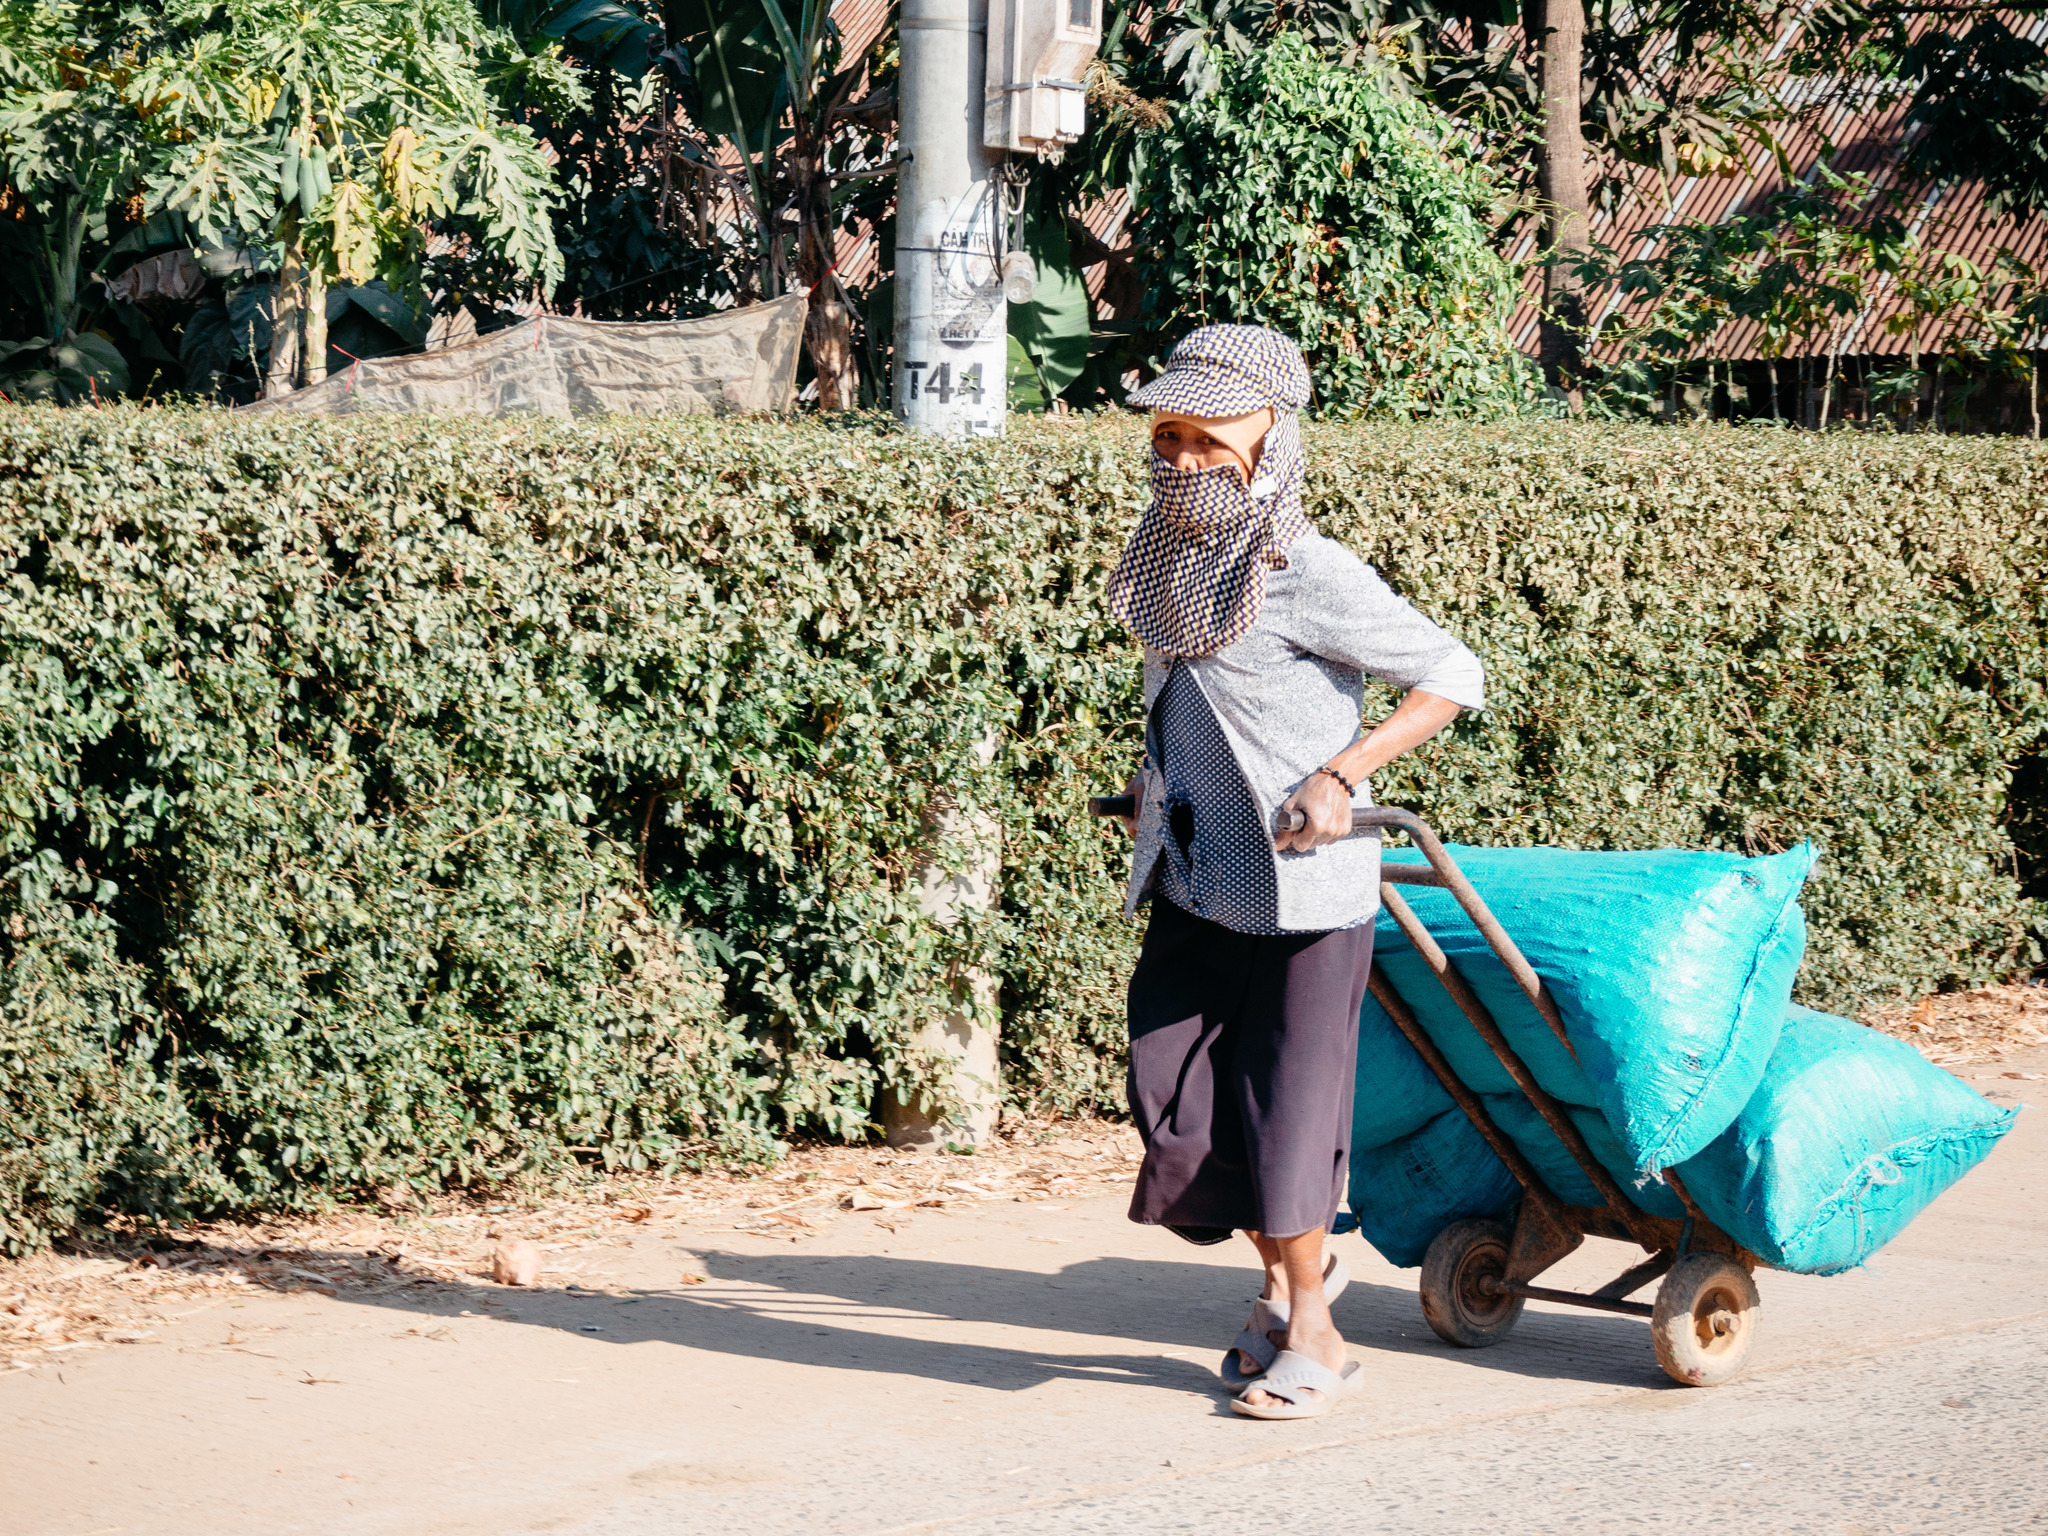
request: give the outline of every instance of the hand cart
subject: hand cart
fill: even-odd
[[[1478,1095],[1463,1083],[1376,962],[1369,978],[1372,993],[1524,1190],[1513,1216],[1468,1218],[1453,1222],[1432,1240],[1421,1267],[1420,1298],[1425,1320],[1444,1341],[1467,1349],[1493,1345],[1509,1335],[1530,1298],[1649,1319],[1657,1361],[1676,1382],[1696,1386],[1718,1385],[1741,1372],[1754,1341],[1759,1300],[1752,1273],[1763,1262],[1711,1223],[1670,1169],[1661,1175],[1687,1212],[1683,1220],[1655,1215],[1638,1206],[1594,1155],[1563,1106],[1540,1086],[1472,989],[1395,888],[1403,884],[1448,889],[1565,1049],[1577,1059],[1558,1009],[1543,983],[1424,821],[1405,809],[1378,807],[1354,810],[1353,832],[1377,828],[1403,831],[1424,854],[1427,865],[1381,864],[1381,904],[1603,1199],[1598,1207],[1570,1205],[1556,1195],[1512,1140],[1496,1126]],[[1648,1256],[1590,1294],[1540,1286],[1532,1282],[1580,1246],[1587,1234],[1637,1243]],[[1132,796],[1092,798],[1091,814],[1129,818],[1135,809]],[[1654,1304],[1628,1299],[1660,1278]],[[1278,830],[1299,829],[1302,812],[1283,813]]]

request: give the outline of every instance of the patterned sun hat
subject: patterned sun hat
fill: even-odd
[[[1233,417],[1269,407],[1282,414],[1301,410],[1311,401],[1310,377],[1300,350],[1288,337],[1264,327],[1244,325],[1209,325],[1193,331],[1176,346],[1162,375],[1127,396],[1130,404],[1142,409],[1206,418]]]

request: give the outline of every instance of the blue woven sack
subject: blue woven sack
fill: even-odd
[[[2012,1125],[2017,1109],[2000,1109],[1905,1044],[1858,1024],[1791,1005],[1761,1087],[1725,1132],[1676,1171],[1703,1212],[1738,1241],[1778,1268],[1824,1275],[1854,1268],[1898,1234],[1920,1211],[1985,1157]]]
[[[1363,1235],[1391,1264],[1417,1266],[1437,1233],[1459,1218],[1503,1212],[1517,1200],[1521,1188],[1380,1005],[1368,994],[1362,1007],[1347,1201]]]
[[[1447,890],[1406,885],[1401,893],[1492,1015],[1541,1085],[1561,1101],[1600,1113],[1615,1140],[1624,1184],[1696,1155],[1728,1126],[1757,1087],[1773,1048],[1803,950],[1805,929],[1797,899],[1813,861],[1809,847],[1767,857],[1674,850],[1639,853],[1451,846],[1451,855],[1554,995],[1577,1059],[1561,1045]],[[1464,1083],[1484,1094],[1515,1095],[1514,1083],[1392,920],[1382,912],[1375,937],[1375,957]],[[1419,850],[1397,849],[1386,854],[1388,864],[1422,862]]]
[[[1528,1099],[1518,1092],[1482,1095],[1483,1104],[1496,1126],[1505,1133],[1536,1169],[1550,1190],[1566,1203],[1599,1208],[1607,1203],[1596,1186]],[[1630,1200],[1653,1215],[1682,1219],[1686,1212],[1673,1190],[1660,1180],[1633,1176],[1618,1139],[1598,1111],[1567,1105],[1567,1113],[1595,1158],[1615,1179]]]
[[[1362,1234],[1391,1264],[1419,1266],[1434,1236],[1455,1219],[1506,1212],[1520,1196],[1520,1185],[1377,1001],[1368,994],[1361,1010],[1347,1202]],[[1570,1203],[1599,1207],[1603,1202],[1597,1190],[1527,1099],[1513,1089],[1480,1095],[1490,1117],[1530,1160],[1556,1195]],[[1685,1214],[1675,1194],[1661,1181],[1634,1182],[1619,1142],[1596,1109],[1573,1108],[1570,1115],[1596,1156],[1646,1210],[1676,1218]]]

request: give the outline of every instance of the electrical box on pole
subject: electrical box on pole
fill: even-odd
[[[1101,42],[1101,0],[990,0],[983,138],[987,147],[1056,160],[1085,129],[1086,96],[1085,73]]]

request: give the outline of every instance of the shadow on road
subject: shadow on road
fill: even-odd
[[[337,1277],[331,1293],[349,1303],[446,1319],[477,1310],[510,1326],[548,1328],[610,1345],[667,1344],[739,1360],[762,1360],[1018,1391],[1063,1378],[1209,1394],[1225,1409],[1217,1365],[1258,1287],[1258,1272],[1169,1259],[1090,1258],[1051,1273],[895,1255],[762,1254],[694,1248],[708,1275],[704,1283],[653,1289],[511,1289],[463,1279],[399,1279],[358,1289]],[[1651,1387],[1666,1381],[1654,1365],[1646,1330],[1631,1319],[1531,1311],[1507,1343],[1466,1356],[1477,1370],[1579,1384]],[[1439,1355],[1452,1351],[1423,1324],[1412,1287],[1358,1280],[1336,1302],[1337,1320],[1350,1342],[1371,1351]],[[238,1258],[244,1273],[279,1290],[299,1289],[323,1270],[361,1273],[362,1256],[301,1251]],[[989,1325],[1005,1329],[1006,1342],[989,1342]]]

